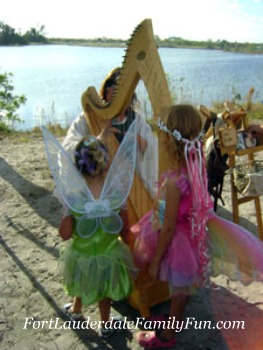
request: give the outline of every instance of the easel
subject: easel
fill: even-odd
[[[255,153],[263,151],[263,146],[258,146],[244,149],[240,150],[236,150],[237,138],[236,131],[236,127],[229,127],[224,129],[220,132],[221,150],[222,154],[228,153],[229,159],[229,167],[233,169],[236,165],[236,157],[246,156],[249,162],[253,162],[255,157]],[[258,236],[263,242],[263,228],[261,206],[260,200],[260,196],[254,196],[240,197],[237,191],[234,180],[234,173],[231,171],[230,178],[231,193],[232,199],[233,221],[239,225],[239,205],[249,202],[254,201],[257,222],[258,232]],[[242,119],[244,129],[248,128],[249,122],[246,113]]]

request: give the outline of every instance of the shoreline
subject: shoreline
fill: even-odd
[[[89,39],[67,39],[51,38],[47,38],[48,42],[29,43],[20,45],[21,44],[0,45],[0,47],[10,47],[39,46],[43,46],[56,45],[89,47],[106,48],[126,48],[128,41],[122,40],[109,39],[110,41],[97,40]],[[234,48],[230,49],[223,49],[217,46],[213,47],[209,47],[205,44],[201,45],[201,44],[197,45],[194,41],[192,45],[174,45],[172,42],[168,43],[156,42],[158,48],[177,49],[185,49],[219,51],[227,53],[245,54],[252,55],[263,55],[263,49],[250,50],[246,49],[243,50]],[[245,45],[246,43],[229,43],[234,45]],[[262,43],[247,43],[253,45],[263,45]],[[204,43],[208,43],[205,40]]]

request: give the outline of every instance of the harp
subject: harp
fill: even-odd
[[[125,110],[126,107],[129,103],[140,80],[144,83],[150,100],[153,118],[161,117],[161,113],[164,108],[170,106],[172,101],[163,67],[160,58],[154,38],[151,19],[146,19],[137,26],[128,42],[119,80],[113,97],[111,101],[107,103],[102,100],[94,87],[90,87],[82,94],[82,106],[91,132],[96,135],[105,127],[105,121],[110,120]],[[146,273],[141,273],[135,285],[134,291],[130,299],[130,304],[140,310],[141,314],[145,317],[149,315],[149,307],[168,299],[169,295],[166,283],[162,282],[150,281]],[[132,225],[148,211],[152,209],[153,199],[151,194],[138,174],[136,174],[128,201],[129,220]],[[165,156],[165,152],[162,152],[162,143],[160,138],[157,133],[157,139],[159,158],[156,153],[156,156],[159,160],[158,169],[159,173],[164,172],[167,162]],[[113,135],[108,143],[110,151],[115,152],[118,147],[118,142]]]

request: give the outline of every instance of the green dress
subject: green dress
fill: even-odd
[[[64,287],[68,295],[73,296],[81,297],[83,305],[90,305],[107,298],[118,301],[128,297],[132,289],[132,280],[131,276],[135,269],[130,249],[122,240],[118,234],[110,234],[102,230],[99,226],[97,230],[90,238],[83,238],[78,235],[75,228],[71,241],[70,240],[62,253],[60,258],[64,282]]]

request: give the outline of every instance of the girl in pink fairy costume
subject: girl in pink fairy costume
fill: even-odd
[[[207,190],[207,180],[205,164],[201,141],[203,135],[201,131],[202,125],[200,114],[196,109],[189,105],[175,105],[170,107],[167,113],[162,120],[158,122],[158,126],[164,133],[165,142],[170,161],[169,170],[162,175],[160,179],[158,193],[153,210],[145,215],[132,229],[136,237],[133,251],[136,264],[141,267],[148,265],[148,271],[151,277],[160,279],[169,283],[171,298],[170,318],[175,318],[177,322],[182,322],[184,312],[188,299],[197,289],[206,285],[211,275],[224,274],[234,280],[239,280],[245,285],[255,280],[263,280],[263,243],[256,237],[241,227],[217,216],[213,210],[213,204]],[[140,345],[146,348],[166,348],[173,347],[176,342],[175,331],[172,327],[157,331],[141,331],[136,335]]]

